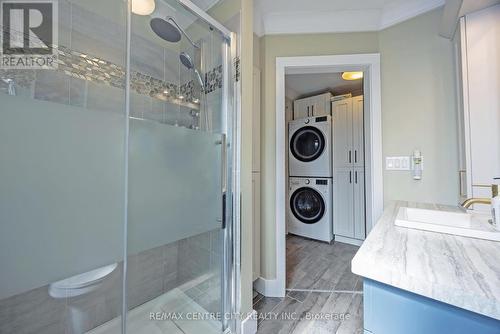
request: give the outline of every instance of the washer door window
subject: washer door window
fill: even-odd
[[[309,162],[314,160],[318,158],[323,152],[325,148],[325,139],[323,133],[318,129],[314,127],[308,126],[300,129],[294,133],[291,139],[290,144],[290,149],[294,157],[299,160],[303,162]]]
[[[296,190],[292,195],[290,201],[291,210],[295,217],[302,222],[306,224],[312,224],[316,223],[323,217],[325,210],[325,204],[323,198],[319,192],[311,188],[304,187]]]

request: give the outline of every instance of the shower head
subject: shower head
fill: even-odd
[[[193,69],[194,68],[194,64],[191,57],[186,53],[182,51],[179,57],[181,62],[185,67],[189,69]]]
[[[159,18],[153,18],[150,22],[151,29],[161,38],[169,42],[176,43],[181,40],[181,34],[179,30],[171,23],[163,19]]]
[[[175,43],[181,40],[183,34],[193,47],[200,50],[200,47],[194,43],[187,33],[179,26],[173,17],[166,17],[166,19],[158,18],[154,18],[150,20],[150,24],[151,28],[155,33],[159,37],[169,42]],[[196,67],[195,67],[191,57],[185,52],[181,52],[179,57],[182,64],[187,68],[195,72],[198,81],[200,85],[203,92],[204,92],[205,88],[204,82],[199,72]]]
[[[195,67],[191,57],[186,53],[185,52],[181,52],[179,57],[180,61],[186,68],[195,72],[198,81],[203,92],[205,91],[205,87],[204,82],[199,72],[196,67]]]
[[[150,24],[151,28],[155,33],[159,37],[169,42],[176,43],[181,40],[183,34],[186,38],[194,48],[199,49],[200,47],[194,43],[192,39],[187,34],[177,23],[174,18],[169,16],[165,19],[159,18],[154,18],[150,20]]]

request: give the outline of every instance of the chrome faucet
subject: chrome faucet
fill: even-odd
[[[491,204],[491,198],[467,198],[461,205],[463,208],[468,209],[471,205],[476,204]],[[496,184],[492,184],[491,186],[492,194],[492,198],[497,196],[498,194],[498,185]]]

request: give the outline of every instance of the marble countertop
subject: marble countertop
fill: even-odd
[[[457,207],[397,201],[387,206],[381,218],[372,230],[352,261],[352,273],[401,289],[408,291],[493,318],[500,320],[500,242],[489,241],[411,229],[395,226],[394,221],[400,207],[408,207],[449,211],[461,211]]]

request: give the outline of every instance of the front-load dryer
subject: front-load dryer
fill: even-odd
[[[294,177],[332,177],[332,123],[331,116],[327,115],[326,116],[312,117],[294,120],[289,122],[289,176]]]
[[[331,242],[333,238],[332,217],[332,178],[303,178],[289,177],[289,207],[288,232],[297,235],[327,242]]]

